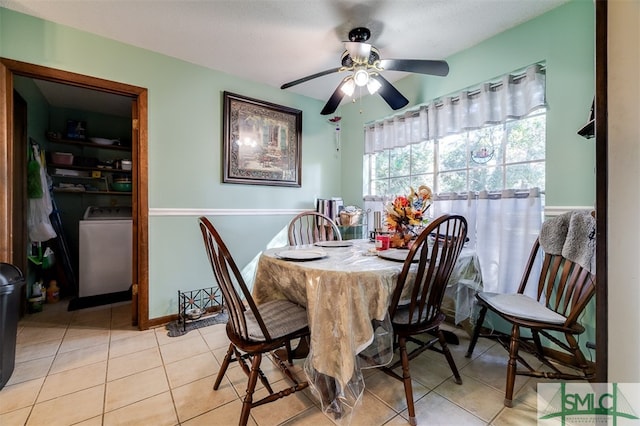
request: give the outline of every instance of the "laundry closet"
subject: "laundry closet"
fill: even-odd
[[[28,306],[31,311],[39,309],[33,300],[37,293],[38,281],[43,283],[42,293],[54,281],[64,302],[69,302],[69,310],[130,299],[132,279],[132,194],[133,179],[131,99],[123,96],[20,76],[14,78],[15,91],[27,102],[28,154],[31,160],[40,152],[39,160],[46,174],[48,195],[51,199],[51,225],[57,235],[53,239],[39,242],[30,240],[27,248],[29,261],[26,273]],[[52,259],[46,257],[53,252]]]

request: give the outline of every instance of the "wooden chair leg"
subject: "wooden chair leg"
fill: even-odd
[[[243,402],[241,414],[239,424],[241,426],[246,426],[253,403],[253,395],[257,381],[260,371],[260,367],[262,356],[262,354],[258,353],[253,355],[252,364],[248,382],[246,394]]]
[[[445,336],[442,330],[438,330],[438,334],[439,342],[442,348],[442,350],[446,358],[451,370],[454,375],[455,381],[458,384],[462,384],[462,379],[460,375],[452,355],[448,347]]]
[[[406,346],[406,339],[403,337],[399,337],[398,340],[400,355],[402,363],[403,381],[408,408],[409,422],[412,426],[416,426],[417,422],[415,412],[411,379],[409,367],[409,359]]]
[[[234,352],[233,345],[231,343],[226,354],[216,379],[213,389],[216,390],[218,389],[223,377],[226,373],[226,371],[229,365]]]
[[[473,335],[471,340],[465,357],[471,358],[474,349],[478,339],[486,314],[487,310],[487,306],[482,306],[474,330]]]
[[[504,404],[507,407],[512,407],[512,401],[517,368],[517,359],[519,347],[520,333],[519,326],[514,324],[512,329],[509,352],[509,359],[507,369],[506,386]]]

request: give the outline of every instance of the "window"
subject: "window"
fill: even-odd
[[[546,110],[545,94],[545,66],[536,63],[519,74],[503,76],[498,83],[485,83],[477,90],[461,92],[458,96],[436,101],[412,111],[365,126],[364,194],[372,196],[390,196],[405,193],[408,186],[429,185],[435,193],[482,191],[497,191],[505,189],[526,189],[536,187],[543,191],[545,182]]]
[[[525,118],[445,137],[391,149],[365,156],[368,188],[365,188],[365,194],[379,196],[389,196],[405,193],[408,186],[428,185],[437,193],[511,189],[524,189],[537,187],[544,191],[545,179],[545,133],[546,115],[545,111],[537,111]]]

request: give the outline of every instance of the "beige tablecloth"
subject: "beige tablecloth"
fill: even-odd
[[[397,278],[403,266],[402,262],[383,259],[370,251],[375,246],[367,240],[351,240],[352,247],[332,247],[298,246],[299,250],[319,249],[325,252],[327,257],[311,261],[294,261],[281,259],[277,254],[294,249],[290,247],[265,250],[259,259],[254,282],[253,295],[258,304],[275,299],[288,299],[307,308],[311,333],[311,351],[305,363],[305,371],[316,391],[326,388],[326,384],[313,383],[328,377],[335,380],[335,388],[330,399],[323,401],[323,410],[335,411],[347,416],[360,399],[364,385],[360,368],[385,364],[391,360],[393,335],[387,313],[388,307]],[[459,259],[454,276],[460,279],[460,271],[469,268],[469,261],[474,265],[475,253],[465,248]],[[368,364],[361,361],[363,350],[367,355]]]

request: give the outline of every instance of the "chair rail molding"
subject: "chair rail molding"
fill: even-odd
[[[246,216],[250,215],[257,216],[282,215],[296,215],[304,211],[313,210],[313,208],[305,209],[217,209],[213,208],[205,209],[183,208],[149,208],[149,216],[233,216]]]
[[[552,217],[561,215],[570,211],[579,210],[588,210],[590,211],[595,210],[595,206],[544,206],[544,217]]]

